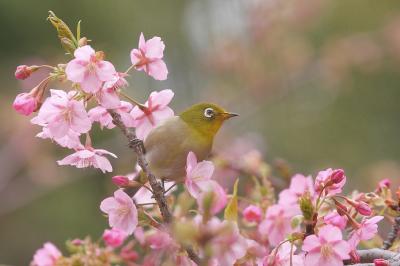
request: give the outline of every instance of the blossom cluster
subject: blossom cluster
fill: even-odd
[[[133,173],[113,176],[111,180],[117,187],[113,195],[104,199],[99,206],[101,212],[107,216],[109,228],[105,229],[100,242],[89,238],[67,241],[68,254],[62,254],[54,244],[47,242],[33,257],[32,266],[86,265],[196,265],[188,250],[192,250],[204,264],[225,266],[234,265],[261,265],[265,266],[292,265],[343,265],[344,261],[359,262],[357,250],[367,240],[370,246],[380,244],[377,225],[383,218],[383,214],[391,216],[399,210],[399,201],[392,198],[389,180],[383,180],[375,191],[370,193],[353,193],[349,196],[341,194],[347,178],[343,169],[328,169],[318,172],[315,177],[296,174],[291,177],[289,186],[280,192],[277,198],[270,180],[271,174],[259,151],[253,149],[241,156],[241,160],[223,155],[213,161],[198,161],[195,152],[187,153],[186,172],[183,184],[168,182],[164,184],[165,194],[174,218],[172,223],[164,224],[149,184],[143,184],[133,196],[128,193],[129,189],[138,185],[136,179],[141,170],[138,166]],[[76,38],[64,23],[51,12],[50,20],[57,28],[64,47],[74,58],[65,64],[54,66],[18,66],[15,75],[16,79],[25,79],[41,68],[50,68],[49,76],[28,93],[18,94],[13,105],[16,111],[25,115],[37,114],[30,122],[43,128],[37,136],[44,139],[50,139],[59,145],[75,152],[56,162],[60,165],[72,165],[78,168],[93,167],[105,172],[112,172],[112,165],[106,156],[118,157],[109,151],[93,148],[90,132],[95,121],[103,128],[111,129],[115,127],[110,111],[117,112],[126,128],[134,128],[139,139],[144,140],[151,130],[164,120],[174,115],[174,111],[168,106],[174,95],[170,89],[152,93],[143,105],[126,94],[128,72],[132,69],[143,71],[156,80],[166,80],[168,72],[163,57],[165,46],[160,37],[154,37],[147,41],[140,35],[138,48],[131,51],[131,65],[126,72],[118,72],[113,64],[105,59],[105,52],[96,52],[77,31]],[[218,182],[215,173],[217,168],[229,170],[242,178],[236,180],[232,192]],[[69,82],[71,90],[49,89],[49,85],[56,81]],[[250,181],[251,189],[245,195],[237,184]],[[87,137],[85,143],[80,142],[83,134]],[[175,189],[182,185],[184,189]]]

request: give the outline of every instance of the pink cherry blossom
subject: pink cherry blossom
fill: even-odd
[[[262,218],[262,212],[261,208],[255,205],[249,205],[244,209],[242,214],[243,214],[244,219],[249,222],[260,222]]]
[[[205,209],[203,208],[205,208],[204,204],[207,199],[207,198],[211,198],[211,202],[209,202],[209,211],[211,215],[214,215],[221,211],[226,205],[227,203],[227,195],[223,187],[219,185],[216,181],[212,180],[211,179],[205,186],[202,191],[198,196],[197,198],[197,202],[199,206],[200,213],[204,213]]]
[[[55,245],[49,242],[48,242],[44,244],[43,248],[37,250],[33,258],[33,263],[32,261],[33,266],[55,266],[58,258],[60,258],[62,255]]]
[[[166,80],[168,73],[167,67],[165,63],[162,59],[165,46],[163,42],[160,37],[154,37],[151,39],[146,41],[142,32],[139,39],[138,49],[133,49],[130,54],[131,58],[132,65],[134,65],[135,69],[139,71],[144,71],[155,79],[158,80]]]
[[[69,155],[63,159],[56,162],[60,165],[72,165],[78,168],[85,168],[91,166],[100,169],[103,173],[108,172],[112,172],[112,167],[110,161],[103,155],[109,155],[117,159],[116,155],[103,149],[95,149],[89,146],[85,147],[81,146],[81,147],[77,148],[75,153]]]
[[[192,197],[198,198],[201,192],[205,190],[209,185],[212,180],[211,179],[212,175],[214,171],[214,166],[211,161],[207,161],[197,162],[196,156],[193,152],[189,152],[187,157],[186,170],[185,187]]]
[[[377,234],[378,228],[377,223],[381,221],[384,217],[382,216],[375,216],[368,219],[364,218],[360,224],[359,228],[351,232],[350,236],[349,241],[348,241],[352,248],[355,249],[361,240],[367,240],[371,239]]]
[[[115,73],[113,77],[110,81],[105,82],[100,90],[96,93],[96,97],[100,105],[108,109],[114,109],[120,106],[120,100],[118,92],[119,88],[126,87],[128,84],[124,77],[127,74],[121,73]]]
[[[315,193],[313,181],[311,176],[304,177],[306,176],[299,174],[297,174],[292,177],[291,182],[289,188],[281,191],[279,195],[279,204],[286,205],[291,205],[298,204],[298,202],[299,198],[307,192],[310,193],[310,196],[313,197]]]
[[[134,232],[138,224],[138,215],[136,207],[132,199],[121,189],[114,192],[114,197],[110,197],[105,199],[101,202],[100,208],[104,213],[108,214],[110,227],[118,229],[124,232],[129,235]]]
[[[295,245],[291,246],[291,243],[287,242],[284,243],[278,247],[278,251],[273,250],[270,255],[265,258],[264,261],[264,265],[269,266],[291,266],[290,262],[292,259],[292,266],[304,266],[304,256],[302,255],[294,255],[294,254],[296,250],[297,249]]]
[[[335,266],[343,265],[343,261],[350,258],[349,254],[351,250],[350,246],[347,242],[342,239],[342,233],[339,228],[332,225],[326,225],[321,227],[317,235],[311,235],[306,237],[303,243],[302,249],[307,252],[305,259],[305,265],[312,266],[326,265]]]
[[[47,127],[43,127],[41,132],[35,136],[44,139],[49,139],[53,140],[58,144],[63,147],[65,147],[71,149],[75,149],[80,147],[81,145],[80,139],[78,134],[72,130],[69,130],[67,134],[64,136],[59,138],[55,137],[52,136],[48,128]]]
[[[76,49],[74,53],[75,59],[71,60],[67,65],[65,71],[68,80],[80,84],[83,90],[88,93],[95,93],[99,91],[103,83],[104,82],[112,80],[116,72],[114,66],[109,62],[103,60],[97,56],[95,51],[88,45]]]
[[[146,243],[151,249],[160,250],[172,248],[177,246],[177,245],[167,232],[160,230],[156,230],[146,237]]]
[[[13,108],[19,113],[27,116],[34,112],[37,109],[38,105],[38,99],[33,95],[30,93],[21,93],[16,96],[16,97],[13,103]]]
[[[105,127],[106,128],[111,129],[115,127],[115,126],[112,121],[113,121],[112,117],[109,113],[107,109],[101,106],[99,106],[92,108],[88,113],[89,117],[92,122],[99,122],[102,129]],[[116,108],[114,109],[121,117],[122,122],[128,127],[132,127],[134,123],[133,117],[131,116],[129,112],[130,112],[133,106],[128,102],[124,101],[120,101],[120,105]]]
[[[291,226],[291,220],[293,216],[299,214],[299,208],[287,206],[285,206],[278,204],[270,206],[267,210],[265,218],[258,228],[259,233],[263,236],[267,238],[270,244],[274,246],[278,244],[285,239],[287,235],[294,231]]]
[[[74,91],[70,91],[68,94],[64,91],[60,90],[50,90],[51,93],[51,97],[47,98],[40,109],[38,115],[31,120],[32,123],[47,127],[52,138],[61,138],[68,134],[70,130],[71,130],[79,134],[88,132],[91,128],[91,122],[85,109],[83,101],[78,101],[73,99]]]
[[[116,228],[111,228],[113,229],[106,229],[104,232],[102,237],[104,241],[108,246],[116,248],[117,247],[121,246],[124,241],[127,237],[127,234],[123,231]]]
[[[344,230],[347,224],[348,218],[345,216],[343,216],[339,215],[337,211],[333,211],[324,216],[324,221],[326,224],[330,224],[335,226],[341,229],[342,230]]]
[[[335,184],[336,179],[332,181],[332,176],[334,176],[339,172],[343,172],[343,170],[339,169],[334,170],[330,168],[327,169],[319,172],[316,178],[315,183],[315,189],[318,193],[319,192],[325,187],[325,195],[330,196],[332,196],[342,191],[342,189],[346,182],[346,176],[343,174],[341,178],[341,181],[337,183],[337,181]]]
[[[142,110],[137,106],[134,107],[130,113],[135,121],[134,122],[134,127],[136,127],[136,133],[138,138],[144,140],[152,129],[158,125],[163,121],[168,118],[174,116],[174,112],[168,105],[173,98],[174,94],[171,90],[168,89],[157,92],[155,91],[150,94],[148,101],[144,105],[146,108]]]

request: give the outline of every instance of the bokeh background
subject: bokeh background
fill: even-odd
[[[29,123],[29,118],[21,116],[12,110],[11,104],[16,94],[33,87],[45,72],[37,74],[24,82],[15,81],[13,73],[18,64],[54,64],[68,61],[69,57],[64,55],[53,28],[46,20],[48,10],[52,10],[72,26],[81,18],[83,34],[93,41],[92,45],[98,50],[103,50],[119,70],[125,70],[130,64],[129,53],[137,44],[139,34],[142,30],[146,37],[161,36],[166,44],[165,57],[170,73],[167,81],[157,82],[140,73],[133,73],[130,80],[129,94],[143,101],[152,90],[171,88],[177,93],[171,106],[178,112],[187,106],[200,101],[214,101],[242,115],[227,124],[217,139],[216,152],[241,142],[253,143],[272,166],[283,158],[294,172],[314,175],[318,170],[328,167],[344,168],[349,178],[347,190],[373,190],[378,179],[389,178],[396,184],[400,176],[400,1],[355,0],[349,1],[325,0],[214,0],[193,1],[117,0],[53,1],[0,0],[0,56],[1,104],[0,115],[2,123],[0,130],[0,262],[9,265],[28,265],[34,251],[48,239],[61,247],[66,239],[90,235],[96,239],[107,225],[98,208],[100,201],[114,190],[110,181],[111,174],[104,175],[93,169],[80,170],[70,167],[58,167],[55,162],[70,152],[35,136],[40,128]],[[105,148],[117,154],[120,159],[112,161],[115,175],[131,172],[134,159],[118,131],[100,131],[97,126],[93,137],[95,146]]]

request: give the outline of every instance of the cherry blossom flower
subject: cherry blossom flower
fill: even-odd
[[[88,132],[91,128],[91,122],[85,109],[83,101],[77,101],[72,98],[75,92],[71,90],[68,94],[64,91],[60,90],[50,90],[51,94],[51,97],[47,98],[40,109],[38,115],[31,120],[32,123],[47,127],[52,138],[61,138],[68,134],[70,130],[71,130],[79,134]]]
[[[245,220],[249,222],[260,222],[262,218],[262,212],[261,208],[255,205],[249,205],[244,209],[242,213]]]
[[[297,207],[284,206],[279,204],[271,205],[267,210],[265,218],[261,223],[258,228],[259,233],[263,236],[268,238],[269,243],[274,246],[280,243],[289,233],[293,232],[291,225],[291,220],[293,216],[299,214],[299,208]]]
[[[61,160],[56,161],[60,165],[72,165],[78,168],[85,168],[91,166],[100,169],[103,173],[108,172],[112,172],[112,168],[111,164],[107,158],[102,155],[109,155],[117,159],[116,155],[103,149],[95,149],[89,146],[85,147],[81,146],[75,150],[77,151]]]
[[[146,239],[146,243],[151,249],[160,250],[166,249],[173,248],[177,247],[177,245],[173,239],[172,239],[168,233],[162,230],[154,230],[151,234],[147,235]]]
[[[105,82],[100,90],[96,93],[96,97],[100,105],[108,109],[114,109],[119,107],[120,105],[120,100],[118,92],[119,88],[126,87],[128,84],[124,77],[125,77],[126,73],[115,73],[113,77],[110,81]]]
[[[109,222],[110,227],[118,229],[124,232],[129,235],[134,232],[138,224],[138,215],[136,207],[132,199],[121,189],[115,191],[113,197],[109,197],[103,200],[100,205],[100,210],[107,214],[108,214]]]
[[[302,255],[294,255],[294,254],[296,250],[297,249],[295,245],[291,246],[291,243],[287,242],[284,243],[278,247],[278,250],[275,254],[275,250],[271,252],[271,254],[264,259],[264,265],[273,266],[287,266],[291,265],[290,262],[292,259],[292,265],[295,266],[304,266],[304,256]]]
[[[165,46],[163,42],[160,37],[154,37],[151,39],[146,41],[142,32],[139,39],[138,49],[133,49],[130,54],[131,58],[132,65],[134,65],[135,69],[139,71],[144,71],[155,79],[158,80],[166,80],[168,73],[167,67],[165,63],[162,59]]]
[[[86,45],[77,49],[76,49],[74,53],[75,59],[71,60],[67,65],[65,71],[68,80],[80,84],[83,90],[88,93],[95,93],[99,91],[103,83],[104,82],[112,80],[116,72],[115,68],[110,62],[102,60],[101,56],[97,55],[90,45]]]
[[[352,248],[355,249],[361,240],[368,240],[373,238],[377,233],[378,226],[377,223],[381,221],[384,217],[382,216],[375,216],[368,219],[364,218],[357,229],[351,232],[350,236],[348,241]]]
[[[55,266],[58,258],[60,258],[62,255],[55,245],[49,242],[46,242],[41,249],[37,250],[33,258],[33,263],[32,261],[33,266]]]
[[[21,93],[16,96],[16,97],[13,103],[13,108],[19,113],[27,116],[34,112],[37,109],[38,105],[38,99],[33,95],[30,93]]]
[[[88,115],[91,121],[94,122],[99,122],[102,129],[105,127],[106,128],[111,129],[115,127],[115,126],[112,121],[113,121],[112,117],[109,113],[107,109],[101,106],[97,106],[88,111]],[[120,101],[120,106],[113,110],[115,111],[120,115],[121,119],[122,122],[128,127],[132,127],[134,123],[133,117],[130,115],[129,110],[130,112],[133,106],[128,102],[124,101]]]
[[[109,246],[115,248],[121,246],[124,241],[127,237],[127,234],[123,231],[119,229],[115,228],[111,228],[113,229],[106,229],[104,232],[102,237],[105,243]]]
[[[286,205],[291,205],[298,204],[299,199],[304,193],[309,192],[311,197],[313,197],[315,193],[313,181],[311,176],[306,177],[300,174],[297,174],[292,177],[291,182],[289,188],[281,191],[279,195],[279,204]]]
[[[327,169],[319,172],[316,178],[315,183],[315,188],[317,192],[320,192],[325,186],[325,195],[330,196],[332,196],[342,191],[342,189],[346,182],[346,177],[344,174],[343,170],[339,169],[334,170],[330,168]],[[337,176],[341,176],[338,179]],[[334,179],[331,178],[334,177]]]
[[[211,161],[207,161],[197,162],[196,156],[193,152],[189,152],[187,157],[186,170],[185,186],[192,197],[197,199],[202,191],[206,190],[212,181],[211,178],[214,171],[214,166]]]
[[[332,212],[331,212],[324,216],[324,221],[326,224],[330,224],[335,226],[341,229],[342,230],[344,230],[347,224],[348,219],[347,216],[344,215],[344,216],[339,215],[337,211],[336,210]]]
[[[53,140],[58,144],[63,147],[65,147],[71,149],[75,149],[80,147],[81,145],[80,139],[78,134],[72,130],[69,130],[67,134],[64,136],[59,138],[55,137],[52,136],[48,128],[47,127],[43,127],[41,132],[35,136],[44,139],[49,139]]]
[[[311,235],[306,237],[303,243],[302,249],[307,252],[305,259],[305,265],[311,266],[328,265],[334,266],[338,265],[343,265],[343,261],[350,258],[349,254],[351,250],[350,246],[347,242],[342,239],[342,233],[339,228],[332,225],[326,225],[321,227],[317,235]]]
[[[205,209],[205,202],[207,202],[210,214],[213,215],[217,214],[220,211],[226,206],[228,199],[227,200],[227,195],[223,187],[219,185],[216,181],[212,180],[211,180],[204,187],[202,192],[198,195],[197,200],[198,206],[199,204],[199,209],[201,213],[204,213]]]
[[[144,105],[146,108],[142,110],[137,106],[134,107],[130,113],[135,121],[134,122],[134,127],[136,127],[136,133],[138,138],[144,140],[152,129],[158,125],[163,121],[168,118],[174,116],[174,112],[168,105],[172,99],[174,95],[172,90],[167,89],[159,92],[155,91],[151,93],[148,100]]]

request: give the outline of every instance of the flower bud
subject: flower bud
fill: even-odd
[[[38,67],[36,66],[18,65],[15,72],[15,78],[21,80],[23,80],[29,77],[32,73],[38,69]]]
[[[78,45],[76,39],[74,35],[66,23],[56,16],[54,12],[50,11],[49,10],[49,14],[48,19],[56,29],[60,40],[63,47],[67,52],[72,53],[73,53],[77,46]]]
[[[16,96],[16,97],[13,104],[13,108],[19,113],[27,116],[34,112],[37,108],[38,106],[38,102],[36,97],[35,97],[30,93],[21,93]]]
[[[338,169],[334,170],[331,176],[331,180],[334,184],[338,184],[342,182],[344,178],[345,174],[344,176],[344,171],[341,169]]]
[[[300,199],[300,202],[299,202],[301,210],[305,220],[308,221],[312,221],[312,220],[314,213],[314,207],[310,196],[309,193],[305,193]]]
[[[389,262],[387,260],[380,258],[375,259],[373,260],[374,266],[390,266]]]
[[[358,203],[356,204],[358,205],[354,206],[357,212],[361,214],[362,215],[366,216],[370,216],[372,214],[372,210],[369,205],[366,202],[360,201],[355,203]]]
[[[303,221],[303,217],[304,218],[302,215],[298,215],[294,216],[291,220],[291,228],[294,229],[298,227]]]
[[[262,212],[261,208],[255,205],[250,205],[243,210],[243,215],[244,219],[248,222],[260,222],[262,217]]]
[[[116,185],[120,187],[125,187],[129,185],[129,181],[131,181],[127,178],[129,177],[124,176],[116,175],[118,176],[113,176],[112,178],[112,182]]]
[[[81,47],[87,45],[88,41],[86,37],[81,37],[83,38],[79,39],[78,43],[79,47]]]
[[[391,183],[389,179],[388,178],[384,178],[386,179],[381,179],[383,180],[379,181],[378,186],[378,190],[381,190],[385,188],[387,189],[390,188]]]
[[[115,248],[121,246],[125,239],[126,239],[127,235],[126,233],[118,229],[114,228],[110,230],[108,229],[105,230],[102,237],[104,241],[107,245]]]

